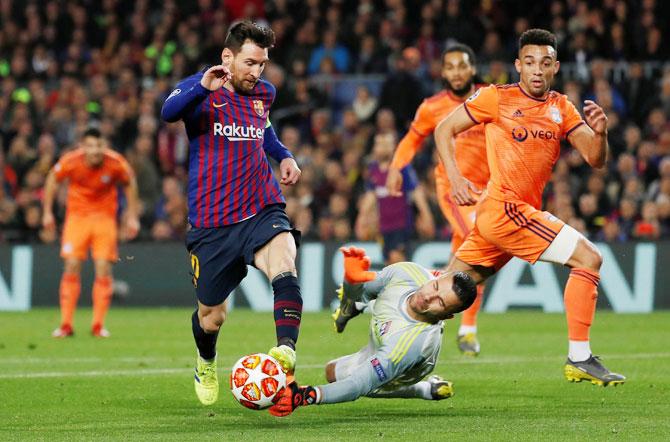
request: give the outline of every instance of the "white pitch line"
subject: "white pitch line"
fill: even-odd
[[[12,373],[0,374],[0,379],[29,379],[48,378],[81,377],[126,376],[162,375],[183,374],[191,372],[193,368],[148,368],[105,370],[67,371],[58,371],[23,373]],[[499,364],[513,364],[547,362],[556,361],[557,357],[499,357],[471,359],[458,359],[443,361],[439,366],[460,365]],[[606,355],[606,359],[620,359],[624,360],[641,359],[670,358],[670,352],[662,352],[658,353],[622,354],[614,354]],[[322,369],[326,363],[320,364],[298,364],[298,369]],[[118,360],[142,362],[147,360],[140,358],[108,358],[106,362]],[[43,358],[45,362],[53,362],[53,358]],[[70,360],[62,358],[63,362]]]

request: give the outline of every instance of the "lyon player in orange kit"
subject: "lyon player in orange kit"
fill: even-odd
[[[48,229],[56,228],[52,207],[59,183],[67,180],[68,184],[65,222],[62,235],[61,255],[65,264],[59,290],[61,313],[61,325],[53,332],[52,337],[61,338],[73,336],[73,318],[80,292],[80,275],[81,265],[91,249],[95,267],[95,278],[92,295],[93,303],[92,335],[99,337],[108,337],[109,333],[104,327],[104,320],[112,299],[112,264],[118,259],[117,244],[117,186],[123,186],[128,204],[126,218],[126,236],[132,238],[138,233],[139,225],[137,214],[137,185],[130,166],[121,155],[107,148],[98,129],[88,129],[83,135],[79,148],[65,154],[50,171],[45,184],[43,226]]]
[[[442,77],[446,83],[446,89],[424,100],[418,109],[408,132],[399,144],[393,158],[387,181],[387,188],[392,195],[399,195],[402,187],[402,175],[400,171],[410,163],[416,154],[423,146],[424,140],[431,135],[439,122],[482,86],[474,84],[474,77],[476,73],[474,52],[470,47],[462,44],[455,44],[446,49],[442,57]],[[460,172],[478,189],[485,189],[489,178],[484,130],[483,125],[477,125],[455,137],[455,156]],[[451,226],[453,232],[451,244],[452,257],[474,226],[475,218],[475,206],[462,206],[455,203],[450,194],[451,186],[444,166],[440,162],[435,168],[436,191],[441,211]],[[457,344],[462,353],[469,356],[477,356],[481,350],[477,337],[477,315],[481,307],[484,285],[479,285],[476,299],[472,306],[463,311],[457,337]]]
[[[436,144],[452,186],[451,196],[458,205],[472,205],[478,202],[472,194],[473,185],[461,172],[454,156],[453,136],[479,124],[485,125],[487,151],[491,177],[486,192],[478,203],[475,226],[448,267],[447,271],[467,271],[478,284],[503,267],[514,255],[533,264],[538,260],[566,265],[571,271],[564,293],[569,342],[568,358],[564,367],[564,374],[569,381],[586,380],[602,386],[622,384],[626,377],[608,370],[590,351],[589,330],[594,317],[602,256],[596,247],[580,233],[551,214],[540,209],[542,193],[560,153],[560,140],[565,137],[593,168],[605,166],[608,148],[607,135],[607,118],[602,108],[592,101],[585,101],[584,111],[586,123],[566,96],[550,90],[551,83],[558,70],[556,37],[548,31],[533,28],[520,36],[518,58],[514,64],[520,75],[520,83],[482,88],[438,125],[435,131]]]

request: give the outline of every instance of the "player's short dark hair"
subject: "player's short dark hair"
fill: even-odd
[[[247,40],[250,40],[260,47],[263,48],[271,48],[275,42],[275,33],[269,28],[260,26],[255,23],[248,21],[240,21],[230,27],[227,36],[225,40],[224,47],[229,49],[235,53],[239,52],[240,49]]]
[[[458,310],[452,313],[457,313],[467,309],[473,304],[477,294],[476,285],[472,277],[468,274],[464,272],[458,272],[453,275],[452,289],[461,302]]]
[[[82,135],[82,139],[88,137],[100,138],[103,136],[102,135],[101,131],[97,128],[93,127],[89,127],[84,131]]]
[[[518,46],[519,52],[525,45],[536,45],[543,46],[547,45],[552,47],[557,51],[557,39],[555,35],[549,31],[542,29],[534,28],[536,29],[529,29],[522,33],[519,39]]]
[[[455,52],[459,52],[467,54],[470,60],[470,64],[474,66],[476,63],[476,57],[474,52],[472,48],[465,44],[460,43],[456,43],[448,46],[443,52],[441,58],[443,64],[445,56],[449,53]]]

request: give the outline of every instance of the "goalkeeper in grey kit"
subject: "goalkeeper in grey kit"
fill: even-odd
[[[294,381],[280,392],[275,404],[269,410],[271,414],[282,417],[291,414],[297,407],[315,404],[328,404],[352,401],[362,396],[382,398],[417,398],[429,400],[445,399],[453,395],[452,384],[435,375],[422,380],[434,370],[442,343],[443,321],[468,308],[476,298],[476,288],[473,280],[464,272],[435,274],[416,263],[404,262],[387,266],[378,273],[370,271],[370,260],[363,249],[350,247],[340,249],[344,256],[344,282],[339,294],[341,303],[335,317],[338,332],[342,331],[347,321],[359,313],[355,306],[356,302],[369,302],[372,317],[368,345],[356,353],[330,361],[325,368],[328,384],[316,386],[299,386]]]

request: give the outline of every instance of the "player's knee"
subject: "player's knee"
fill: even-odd
[[[601,265],[602,267],[603,260],[602,256],[599,250],[594,247],[593,246],[593,250],[590,252],[589,257],[590,269],[596,271],[600,271]]]
[[[389,252],[387,263],[387,265],[389,265],[401,262],[406,261],[406,256],[403,250],[399,249],[394,249],[390,251]]]
[[[66,260],[64,263],[64,271],[67,273],[75,273],[79,274],[81,270],[81,262],[76,260]]]
[[[112,274],[112,266],[110,262],[106,261],[99,261],[95,263],[95,275],[98,277],[104,277],[111,276]]]
[[[227,314],[224,308],[217,309],[210,310],[210,311],[203,315],[201,321],[201,326],[206,333],[214,333],[218,332],[223,323],[225,322]]]
[[[599,272],[602,265],[603,259],[601,254],[594,244],[583,238],[578,245],[577,250],[577,267],[580,267]]]
[[[283,273],[289,273],[296,274],[295,259],[291,256],[286,255],[278,259],[274,262],[270,263],[268,270],[268,275],[271,281],[275,279],[279,275]]]
[[[325,367],[325,373],[326,379],[328,383],[331,383],[336,381],[335,370],[336,362],[334,361],[330,361]]]

